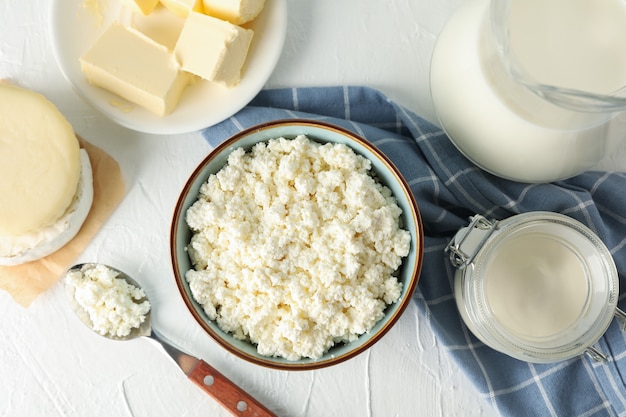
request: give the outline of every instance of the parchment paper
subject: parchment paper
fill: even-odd
[[[85,221],[77,235],[65,246],[56,252],[37,261],[15,266],[0,266],[0,288],[8,292],[16,302],[25,307],[29,306],[39,295],[47,290],[60,279],[64,272],[70,267],[100,229],[106,220],[119,204],[125,195],[125,188],[120,168],[118,164],[112,157],[102,150],[79,137],[81,145],[88,153],[92,167],[94,195],[91,209]]]

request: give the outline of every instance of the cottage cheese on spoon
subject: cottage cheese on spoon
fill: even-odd
[[[65,275],[65,282],[73,291],[73,298],[76,302],[88,315],[91,322],[91,329],[104,336],[123,337],[128,336],[133,328],[138,328],[145,320],[150,310],[150,304],[147,300],[143,290],[129,283],[114,270],[103,265],[95,264],[95,265],[78,269],[72,269]]]

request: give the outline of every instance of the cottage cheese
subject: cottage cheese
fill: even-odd
[[[104,336],[123,337],[129,335],[133,328],[138,328],[145,320],[150,308],[150,303],[146,300],[144,290],[128,283],[124,278],[118,278],[119,273],[103,265],[95,265],[76,270],[71,270],[66,275],[66,285],[71,286],[74,291],[74,299],[88,315],[91,321],[93,330]]]
[[[389,189],[370,176],[371,162],[344,145],[336,144],[321,145],[303,136],[292,139],[279,138],[256,144],[249,153],[240,148],[232,152],[226,165],[201,187],[199,198],[188,210],[186,220],[194,233],[187,250],[195,268],[185,273],[193,296],[203,307],[209,318],[236,337],[256,344],[259,354],[295,360],[304,357],[319,358],[336,343],[349,342],[368,331],[383,317],[386,306],[397,301],[403,287],[394,275],[410,248],[410,233],[398,227],[401,211]]]

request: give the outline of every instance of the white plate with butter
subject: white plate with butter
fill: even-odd
[[[110,24],[116,21],[128,26],[133,26],[159,42],[171,48],[177,34],[182,27],[183,19],[174,16],[161,6],[148,16],[138,15],[115,0],[52,0],[50,12],[50,24],[54,53],[61,71],[83,98],[99,111],[117,123],[133,130],[154,134],[177,134],[195,131],[214,125],[230,117],[250,102],[266,83],[279,59],[284,43],[287,26],[287,9],[286,0],[266,0],[264,9],[254,21],[244,25],[255,32],[241,76],[241,80],[236,86],[229,88],[203,80],[199,80],[186,88],[176,109],[169,115],[161,117],[114,94],[90,84],[81,71],[79,59]]]

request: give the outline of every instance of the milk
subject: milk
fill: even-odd
[[[513,237],[501,245],[491,261],[486,265],[484,273],[486,299],[495,320],[516,337],[527,340],[534,340],[556,336],[568,329],[580,319],[590,290],[588,285],[584,266],[579,257],[569,247],[554,236],[533,232]]]
[[[626,86],[626,3],[622,0],[511,0],[509,30],[511,54],[530,77],[541,83],[560,87],[576,89],[601,94],[608,94]]]
[[[450,20],[438,38],[431,63],[431,93],[439,121],[458,149],[476,164],[486,170],[502,177],[525,182],[546,182],[566,178],[591,168],[618,144],[626,128],[626,117],[599,113],[578,112],[562,108],[541,99],[511,78],[497,55],[491,34],[489,15],[490,0],[467,0]],[[512,52],[520,59],[535,51],[543,36],[555,43],[558,37],[547,30],[532,39],[517,34],[522,32],[526,34],[535,30],[533,22],[527,19],[529,13],[547,2],[543,0],[513,0],[512,10],[515,14],[512,20]],[[579,73],[565,80],[568,86],[581,85],[581,80],[588,82],[587,87],[602,91],[623,83],[622,76],[626,71],[619,69],[614,76],[607,74],[596,76],[595,69],[581,68]],[[608,15],[619,0],[590,1],[578,0],[557,0],[564,12],[559,9],[559,22],[587,11],[580,11],[584,4],[591,3],[597,8],[610,4]],[[573,74],[571,61],[564,60],[561,67],[548,70],[543,65],[529,65],[523,69],[546,82],[559,78],[564,71]],[[580,36],[571,36],[571,44],[560,49],[564,52],[576,52]],[[537,63],[554,51],[544,47],[531,61]],[[605,66],[608,56],[597,58]],[[626,31],[626,17],[622,25]],[[620,40],[626,41],[623,35]]]

